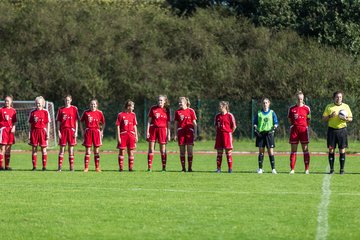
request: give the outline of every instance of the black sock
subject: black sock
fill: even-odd
[[[275,169],[275,160],[274,155],[270,155],[272,156],[269,156],[269,158],[272,170],[273,169]]]
[[[345,153],[340,153],[340,170],[344,171],[342,170],[344,170],[345,162]]]
[[[258,161],[259,169],[262,169],[263,165],[264,154],[263,156],[263,154],[259,154],[258,157]]]
[[[330,170],[334,170],[334,162],[335,158],[333,157],[335,157],[335,153],[329,153],[328,158],[329,160]]]

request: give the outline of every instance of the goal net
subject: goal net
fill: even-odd
[[[13,101],[13,107],[17,113],[17,120],[15,136],[17,141],[26,142],[28,141],[29,125],[28,120],[29,114],[35,107],[35,101]],[[50,124],[50,131],[48,145],[50,147],[55,147],[57,144],[56,127],[56,123],[54,106],[53,102],[46,101],[45,105],[45,109],[47,109],[49,113],[51,121]],[[4,107],[4,101],[1,100],[0,107]]]

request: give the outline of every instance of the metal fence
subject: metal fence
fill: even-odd
[[[237,128],[234,134],[234,138],[253,138],[252,124],[254,117],[260,107],[261,99],[253,99],[249,101],[233,101],[229,99],[224,99],[230,102],[230,112],[236,117]],[[196,112],[198,119],[198,134],[201,139],[214,139],[215,133],[215,129],[213,123],[215,115],[218,113],[218,100],[200,99],[194,99],[191,106]],[[321,120],[323,112],[327,104],[333,101],[331,98],[323,99],[312,98],[314,99],[306,99],[306,103],[311,109],[312,114],[311,129],[311,139],[322,138],[326,138],[327,125]],[[288,107],[296,103],[294,99],[279,100],[275,99],[271,99],[271,107],[277,114],[279,122],[279,126],[277,133],[277,137],[288,137],[289,133],[289,124],[287,118]],[[124,100],[116,104],[112,104],[104,105],[100,108],[104,113],[106,120],[106,128],[105,135],[109,137],[116,137],[116,131],[115,123],[117,115],[122,109]],[[152,105],[156,104],[156,99],[151,100],[146,99],[135,102],[135,112],[137,116],[139,136],[145,138],[147,115],[148,111]],[[349,137],[352,139],[360,139],[359,103],[359,99],[355,98],[346,98],[345,101],[350,107],[352,111],[354,119],[348,126]],[[173,100],[170,107],[172,120],[175,111],[178,105],[176,100]],[[86,107],[79,107],[80,112]]]

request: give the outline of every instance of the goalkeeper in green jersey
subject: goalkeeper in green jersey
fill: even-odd
[[[270,109],[270,100],[267,98],[262,98],[262,109],[258,111],[257,115],[255,115],[254,124],[254,130],[256,137],[256,145],[259,149],[258,162],[259,167],[257,171],[259,174],[263,174],[263,161],[264,157],[265,147],[267,148],[271,166],[273,174],[276,174],[275,163],[274,151],[275,143],[275,138],[274,136],[275,130],[278,126],[278,120],[275,112]]]

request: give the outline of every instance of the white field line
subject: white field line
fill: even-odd
[[[331,188],[330,189],[331,181],[331,174],[328,174],[324,176],[322,184],[322,192],[321,201],[318,207],[317,228],[316,236],[316,240],[326,240],[328,235],[329,228],[328,221],[328,207],[330,202]]]

